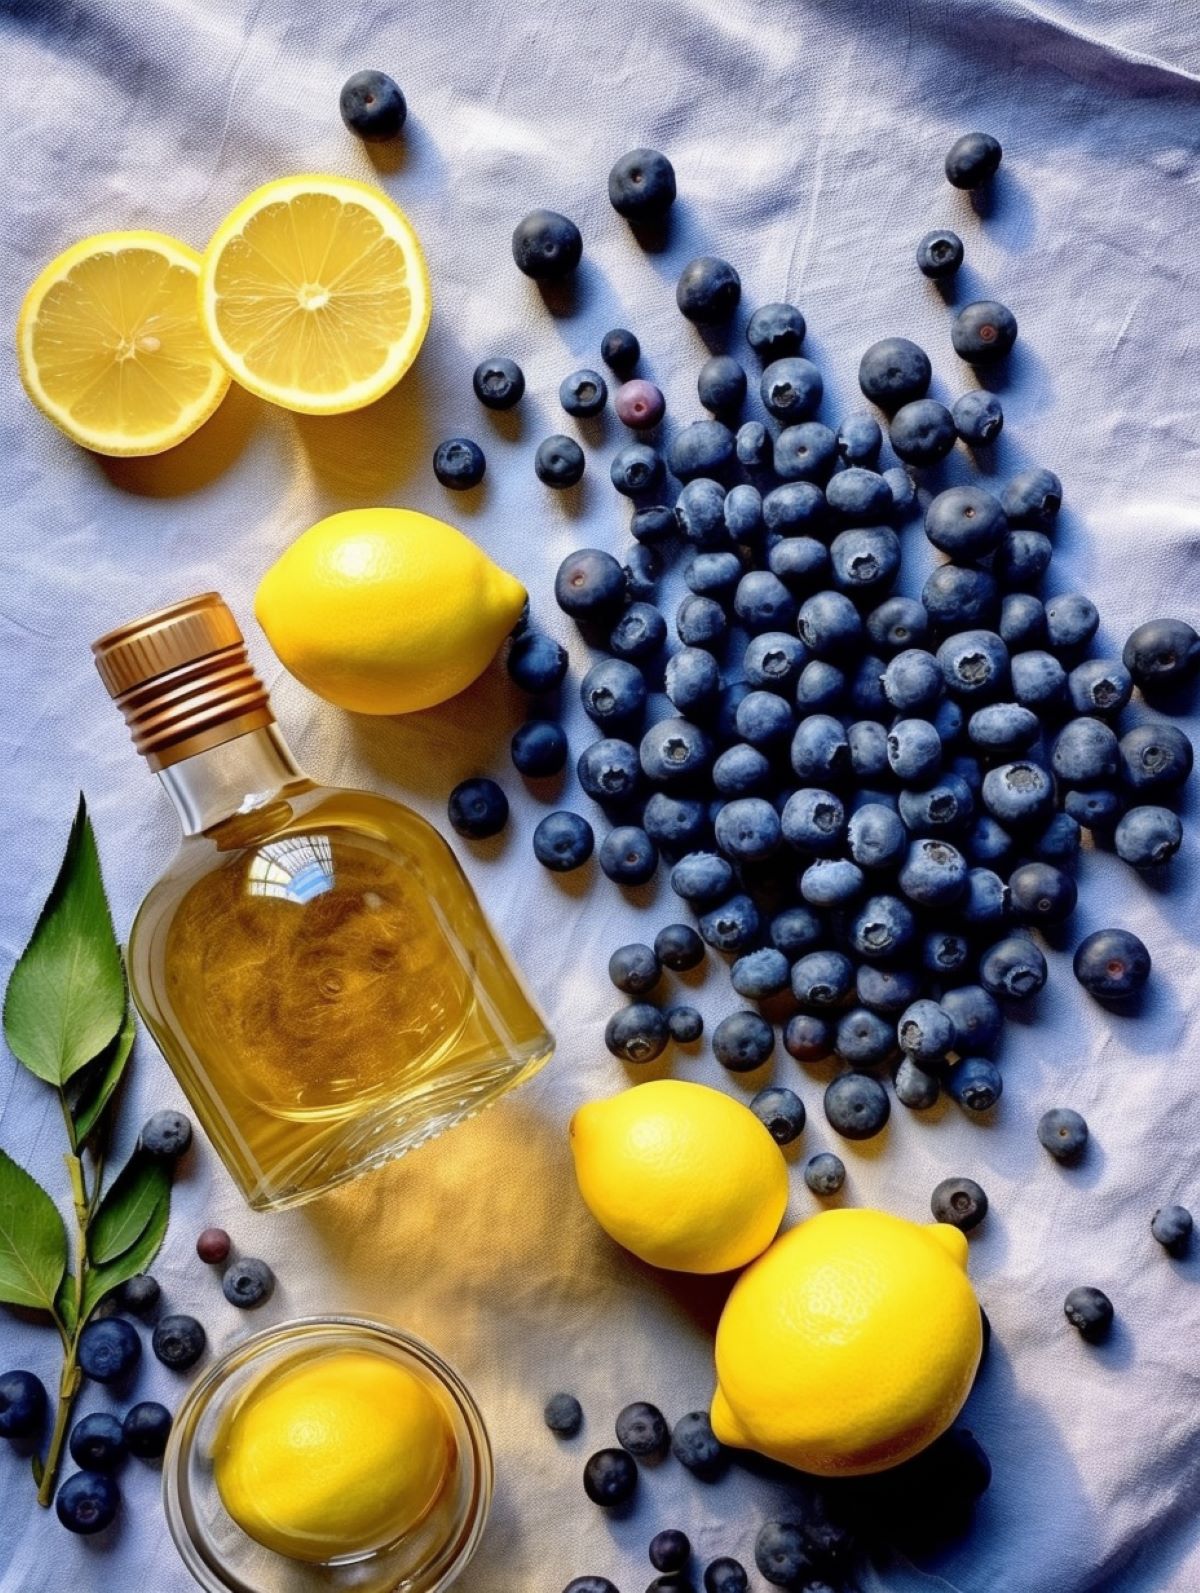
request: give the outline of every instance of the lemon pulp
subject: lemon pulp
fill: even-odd
[[[190,435],[213,413],[229,387],[229,376],[215,356],[198,318],[196,298],[201,256],[177,240],[155,232],[113,232],[88,238],[62,253],[43,270],[27,292],[18,320],[17,341],[21,380],[34,403],[72,439],[93,451],[116,456],[148,455],[164,451]]]
[[[364,1555],[399,1540],[428,1514],[446,1483],[453,1459],[453,1440],[447,1417],[435,1394],[419,1378],[390,1357],[370,1350],[331,1350],[269,1370],[249,1386],[219,1426],[213,1449],[214,1479],[223,1505],[237,1525],[258,1543],[286,1557],[313,1563]]]
[[[398,381],[418,353],[430,318],[429,277],[417,235],[401,210],[379,190],[351,179],[312,175],[278,179],[251,193],[218,227],[203,257],[199,312],[214,348],[236,381],[264,399],[290,409],[313,414],[343,413],[376,400]]]

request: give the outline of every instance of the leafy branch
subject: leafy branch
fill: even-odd
[[[103,886],[95,836],[81,795],[62,865],[29,943],[11,973],[4,1002],[3,1027],[9,1049],[25,1067],[57,1093],[68,1147],[64,1155],[73,1208],[73,1240],[69,1242],[63,1218],[47,1191],[7,1153],[0,1149],[0,1302],[43,1314],[57,1331],[64,1351],[56,1414],[45,1458],[35,1454],[33,1468],[39,1503],[49,1505],[82,1374],[78,1360],[79,1335],[105,1296],[148,1266],[161,1245],[169,1218],[170,1180],[166,1167],[136,1150],[105,1189],[105,1155],[115,1095],[131,1053],[135,1032],[123,964]]]

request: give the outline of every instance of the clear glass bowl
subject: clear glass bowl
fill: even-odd
[[[163,1465],[164,1504],[169,1530],[187,1568],[206,1593],[437,1593],[450,1587],[474,1554],[483,1532],[491,1500],[493,1468],[490,1445],[480,1411],[458,1374],[423,1342],[385,1323],[350,1317],[299,1318],[244,1339],[213,1363],[191,1386],[176,1415]],[[444,1490],[428,1516],[412,1531],[384,1549],[319,1565],[288,1559],[255,1542],[239,1528],[225,1510],[216,1488],[211,1460],[214,1440],[223,1416],[251,1382],[270,1369],[332,1349],[369,1350],[389,1356],[428,1386],[444,1409],[455,1441],[456,1461]]]

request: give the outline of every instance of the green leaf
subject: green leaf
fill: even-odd
[[[113,1093],[121,1079],[135,1039],[136,1027],[132,1006],[127,1006],[122,1026],[114,1038],[101,1054],[90,1063],[85,1071],[77,1076],[75,1081],[79,1086],[71,1107],[77,1143],[82,1145],[96,1128]]]
[[[67,1265],[67,1238],[60,1214],[46,1191],[9,1156],[0,1149],[0,1302],[51,1311]]]
[[[10,1049],[31,1072],[52,1085],[60,1086],[107,1048],[120,1029],[127,1009],[123,966],[104,892],[94,834],[81,796],[61,868],[29,943],[11,974],[4,1005],[4,1031]]]
[[[116,1260],[133,1246],[147,1227],[160,1203],[169,1198],[170,1176],[164,1163],[135,1150],[104,1195],[90,1226],[88,1241],[89,1254],[93,1263],[100,1265]]]
[[[85,1323],[102,1298],[129,1278],[145,1270],[159,1250],[168,1225],[170,1195],[168,1186],[152,1213],[138,1240],[121,1255],[109,1263],[91,1268],[85,1277],[80,1322]]]

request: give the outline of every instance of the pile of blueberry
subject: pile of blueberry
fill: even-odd
[[[711,415],[659,439],[663,394],[633,375],[640,350],[632,332],[610,332],[601,355],[618,377],[617,414],[637,435],[613,459],[612,484],[633,503],[628,557],[582,548],[561,562],[554,595],[601,656],[581,680],[582,703],[599,736],[576,759],[580,785],[611,825],[599,845],[600,869],[622,886],[644,885],[666,859],[672,888],[694,913],[699,939],[673,924],[662,932],[691,959],[702,942],[728,957],[735,993],[785,1019],[783,1046],[802,1063],[836,1055],[849,1066],[824,1096],[829,1124],[850,1140],[875,1136],[889,1119],[889,1094],[872,1070],[892,1066],[897,1099],[914,1110],[930,1107],[944,1090],[970,1112],[990,1110],[1003,1089],[996,1061],[1005,1003],[1027,1001],[1044,985],[1048,967],[1033,930],[1065,923],[1076,904],[1074,870],[1084,830],[1137,869],[1161,869],[1182,843],[1175,803],[1194,760],[1188,737],[1162,718],[1121,730],[1120,717],[1138,686],[1147,702],[1163,704],[1200,669],[1200,635],[1184,620],[1155,619],[1132,632],[1119,659],[1089,656],[1100,615],[1085,595],[1040,596],[1063,495],[1059,479],[1045,468],[1023,470],[996,495],[975,484],[918,492],[910,469],[935,467],[961,440],[973,448],[993,440],[1004,419],[994,394],[971,389],[950,409],[928,396],[932,372],[927,353],[905,337],[884,338],[861,356],[859,386],[876,411],[851,413],[836,428],[821,421],[822,373],[802,352],[807,324],[795,305],[762,306],[746,327],[763,405],[778,427],[740,418],[749,385],[746,368],[728,353],[709,357],[698,375],[699,400]],[[608,1048],[626,1063],[650,1063],[674,1039],[699,1035],[698,1014],[646,1000],[668,958],[657,944],[618,950],[610,972],[633,1001],[608,1023]],[[1099,1001],[1134,998],[1150,974],[1150,952],[1132,932],[1112,927],[1086,937],[1075,950],[1075,977]],[[614,206],[633,222],[661,221],[676,196],[667,158],[641,149],[618,161],[609,184]],[[739,274],[725,261],[704,255],[683,268],[675,295],[683,316],[709,329],[727,324],[740,300]],[[953,349],[970,367],[998,369],[1018,336],[1012,312],[989,299],[960,308],[949,329]],[[539,279],[574,271],[583,243],[567,218],[535,211],[513,235],[516,264]],[[728,1014],[712,1034],[717,1060],[736,1073],[764,1066],[777,1043],[774,1022],[749,1006]],[[535,828],[534,853],[551,871],[584,865],[597,845],[591,822],[577,812],[553,811]],[[511,644],[511,678],[535,696],[555,691],[566,675],[566,651],[527,625]],[[560,725],[541,717],[518,728],[511,749],[516,769],[535,778],[560,772],[569,752]],[[494,834],[507,821],[508,805],[495,781],[470,780],[455,790],[450,819],[462,835]],[[917,598],[895,595],[903,527],[916,518],[944,559]],[[991,180],[1002,154],[990,135],[966,134],[946,156],[947,179],[965,189]],[[656,599],[663,549],[683,546],[688,593],[673,614],[676,648]],[[555,436],[539,448],[538,474],[553,486],[579,479],[585,456],[574,440]],[[475,388],[485,403],[517,403],[525,383],[509,360],[484,361]],[[965,253],[953,232],[922,238],[916,260],[924,275],[945,279]],[[568,413],[594,414],[607,399],[604,377],[585,369],[561,384]],[[763,1112],[794,1138],[804,1108],[774,1091]],[[656,716],[651,695],[661,684],[670,712]]]
[[[77,1359],[80,1372],[93,1382],[116,1388],[128,1386],[142,1360],[142,1341],[130,1318],[155,1318],[150,1348],[160,1363],[175,1371],[189,1371],[208,1347],[205,1328],[194,1316],[180,1313],[158,1314],[163,1292],[157,1280],[147,1273],[132,1276],[102,1302],[79,1335]],[[75,1423],[68,1441],[69,1453],[81,1470],[65,1479],[54,1498],[59,1521],[72,1532],[89,1535],[103,1530],[114,1520],[121,1500],[113,1475],[127,1454],[154,1461],[164,1453],[172,1422],[171,1413],[157,1401],[135,1403],[121,1418],[107,1411],[88,1414]],[[247,1310],[268,1301],[276,1283],[269,1265],[255,1258],[243,1257],[228,1263],[232,1244],[226,1231],[212,1227],[201,1232],[196,1247],[201,1261],[223,1267],[222,1290],[229,1303]],[[21,1441],[36,1440],[44,1428],[49,1404],[42,1380],[27,1370],[16,1370],[0,1376],[0,1437]],[[188,1118],[177,1110],[156,1112],[141,1129],[139,1148],[145,1154],[173,1164],[190,1148],[194,1131]]]

